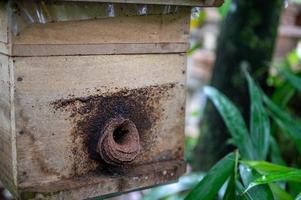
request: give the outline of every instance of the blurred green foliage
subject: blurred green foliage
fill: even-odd
[[[280,152],[271,150],[271,141],[277,144],[274,138],[272,139],[270,124],[270,118],[275,121],[283,133],[286,133],[288,138],[295,142],[298,149],[301,148],[300,136],[301,130],[301,124],[299,119],[294,118],[288,113],[287,113],[266,96],[251,77],[245,69],[244,71],[249,87],[249,93],[251,101],[251,113],[249,129],[247,127],[241,114],[233,103],[224,95],[214,88],[210,87],[205,87],[205,93],[213,103],[221,115],[231,135],[234,144],[238,149],[241,154],[239,162],[235,162],[234,155],[230,154],[216,164],[184,200],[200,199],[211,200],[215,199],[218,192],[222,185],[228,180],[227,185],[227,191],[222,199],[253,199],[269,200],[278,199],[293,199],[294,192],[288,189],[290,182],[294,183],[299,188],[301,181],[301,170],[271,163],[265,161],[272,157],[281,157]],[[299,88],[301,79],[286,68],[278,68],[280,75],[299,92]],[[282,185],[286,186],[285,190]]]
[[[301,156],[301,120],[288,107],[290,101],[294,99],[295,95],[301,93],[301,79],[299,75],[299,69],[301,62],[295,50],[284,59],[273,64],[271,75],[269,78],[270,83],[275,87],[275,92],[271,98],[265,95],[261,89],[249,74],[246,69],[243,69],[249,87],[250,105],[251,112],[250,123],[246,124],[239,110],[231,100],[213,87],[205,87],[204,92],[214,104],[222,117],[228,129],[231,136],[231,143],[238,148],[238,152],[229,154],[221,160],[203,177],[202,173],[189,174],[182,177],[178,183],[153,189],[143,199],[157,199],[168,200],[179,199],[192,200],[197,199],[212,200],[216,199],[225,200],[266,200],[300,200],[301,196],[301,171],[298,164],[294,163],[295,168],[289,167],[293,163],[287,163],[282,154],[283,149],[276,133],[280,134],[285,137],[299,150],[296,154]],[[191,152],[197,141],[195,138],[187,137],[185,142],[186,146],[185,154],[186,160],[190,163],[193,158]],[[297,159],[295,156],[290,159]]]

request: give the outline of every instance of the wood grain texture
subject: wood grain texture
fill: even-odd
[[[220,6],[222,5],[224,1],[222,0],[63,0],[66,1],[70,1],[77,2],[81,1],[82,2],[104,2],[121,3],[125,3],[144,4],[153,4],[170,5],[189,6],[212,7],[210,6]]]
[[[7,43],[0,42],[0,54],[7,55],[11,54],[10,53],[9,50],[8,46],[9,47]]]
[[[49,184],[39,185],[32,187],[20,187],[21,196],[25,199],[35,199],[39,198],[49,200],[63,199],[74,200],[90,198],[101,196],[106,197],[112,196],[113,191],[117,195],[134,190],[146,189],[152,186],[164,184],[176,181],[186,170],[186,164],[182,161],[167,161],[138,166],[128,171],[126,175],[121,176],[117,175],[114,177],[107,177],[95,174],[90,174],[77,179],[64,180]]]
[[[136,16],[126,17],[117,17],[91,20],[60,22],[43,24],[32,24],[27,27],[17,36],[13,38],[13,43],[16,44],[99,44],[106,43],[104,44],[113,43],[113,44],[120,43],[158,43],[187,42],[189,31],[189,23],[190,15],[186,12],[182,12],[177,14],[171,15]]]
[[[8,188],[12,193],[16,193],[15,188],[15,183],[14,172],[15,174],[13,163],[14,156],[13,155],[13,143],[12,134],[14,123],[12,116],[11,89],[12,84],[11,77],[11,72],[9,66],[9,58],[4,55],[0,55],[0,123],[0,174],[1,180]]]
[[[63,180],[78,177],[103,167],[103,162],[91,159],[90,155],[86,148],[81,127],[83,123],[88,125],[93,117],[101,121],[102,114],[97,109],[106,105],[106,99],[116,107],[121,105],[113,103],[118,99],[124,99],[119,103],[128,102],[121,109],[135,109],[131,103],[135,98],[144,102],[144,107],[140,110],[143,114],[134,114],[143,118],[145,114],[151,116],[148,127],[142,122],[137,125],[143,133],[141,146],[142,150],[132,165],[137,165],[160,162],[170,160],[183,160],[183,142],[185,91],[185,56],[179,54],[153,55],[128,55],[45,57],[26,57],[14,58],[15,80],[16,121],[18,170],[18,183],[25,187],[33,185],[49,184]],[[51,103],[61,101],[69,104],[56,111]],[[138,102],[137,107],[141,106]],[[83,114],[86,110],[90,110]]]
[[[78,21],[50,23],[46,24],[34,24],[27,27],[17,36],[13,37],[13,56],[20,56],[61,55],[117,54],[136,53],[161,53],[184,52],[187,48],[187,42],[189,31],[189,21],[190,19],[189,10],[185,8],[181,12],[171,15],[137,16],[106,18],[105,19]]]
[[[145,43],[143,44],[97,44],[63,45],[56,44],[52,45],[44,45],[34,44],[32,45],[28,44],[22,45],[24,44],[18,44],[14,45],[13,54],[15,56],[49,56],[72,55],[107,55],[130,54],[144,54],[163,53],[161,54],[168,53],[183,53],[187,52],[188,47],[188,43],[151,43],[147,44]]]
[[[177,14],[119,17],[93,20],[62,22],[43,24],[33,24],[22,30],[20,34],[12,37],[10,32],[6,21],[0,21],[0,164],[0,179],[16,197],[22,199],[81,199],[114,193],[120,193],[176,180],[186,170],[183,160],[186,57],[184,53],[187,48],[187,39],[189,30],[190,8],[182,7]],[[114,117],[124,117],[134,122],[139,132],[141,151],[132,164],[126,167],[114,167],[106,165],[97,152],[95,146],[107,121]]]
[[[8,15],[9,15],[6,8],[6,3],[2,2],[0,2],[0,54],[8,55],[11,53],[10,50],[11,45],[9,41],[10,37],[9,29],[9,25],[8,20],[9,22]]]
[[[7,43],[8,43],[8,15],[5,5],[6,7],[6,3],[2,2],[0,2],[0,42]]]

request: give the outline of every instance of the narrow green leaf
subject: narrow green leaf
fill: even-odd
[[[288,180],[291,180],[291,177],[287,176],[286,172],[287,173],[294,171],[301,172],[301,170],[300,170],[293,168],[282,166],[263,161],[240,161],[240,162],[249,167],[254,169],[262,174],[263,176],[259,177],[263,180],[271,181],[274,182],[279,180],[269,180],[269,175],[279,175],[284,174]],[[292,200],[293,198],[291,195],[284,190],[280,188],[277,184],[271,183],[270,182],[270,186],[274,195],[274,197],[277,197],[276,200]],[[254,182],[249,184],[248,188],[253,187]],[[292,179],[293,180],[296,178]]]
[[[292,98],[295,94],[296,93],[296,89],[290,84],[286,81],[286,82],[276,87],[271,98],[273,102],[281,108],[283,108],[282,109],[286,107],[288,103]]]
[[[226,156],[215,165],[195,188],[186,196],[185,200],[193,200],[197,199],[208,200],[213,200],[222,186],[230,176],[233,173],[235,165],[235,155],[236,154],[232,153]]]
[[[259,193],[255,193],[258,191],[245,191],[245,187],[238,181],[236,183],[236,189],[238,193],[236,197],[237,199],[238,200],[261,200],[262,198],[261,199],[261,194]],[[273,199],[273,198],[271,195],[270,197]]]
[[[278,164],[281,165],[286,165],[286,164],[281,155],[279,147],[274,137],[272,136],[270,136],[270,147],[271,159],[272,163]]]
[[[256,85],[254,81],[246,70],[244,70],[248,83],[249,91],[251,102],[250,135],[250,137],[252,141],[254,149],[255,152],[256,150],[256,160],[266,160],[267,155],[268,153],[270,141],[270,122],[268,114],[265,109],[263,105],[262,95],[260,90]]]
[[[293,197],[288,193],[277,185],[278,184],[272,183],[270,184],[269,184],[273,194],[275,198],[275,200],[293,200]]]
[[[295,200],[301,200],[301,191],[298,196],[297,196]]]
[[[254,149],[247,130],[246,125],[241,114],[235,105],[224,95],[214,88],[212,87],[208,87],[208,86],[204,88],[204,90],[205,94],[209,97],[219,112],[223,119],[232,137],[234,143],[238,148],[240,152],[240,153],[244,159],[253,160],[256,158],[256,157],[254,153]]]
[[[292,168],[291,168],[284,166],[278,165],[264,161],[247,161],[243,160],[239,162],[250,167],[258,171],[259,172],[264,174],[274,172],[288,172],[296,169]]]
[[[289,193],[295,196],[297,196],[301,191],[301,184],[296,182],[289,182],[287,183],[288,191]]]
[[[244,193],[245,189],[244,186],[238,181],[236,181],[236,189],[238,193],[237,198],[239,200],[256,200],[247,192],[249,191],[245,192]]]
[[[297,119],[292,118],[290,115],[285,112],[270,100],[267,96],[263,95],[264,97],[264,101],[266,105],[270,112],[271,117],[274,119],[277,124],[282,130],[284,134],[285,134],[294,141],[300,153],[301,153],[301,124],[299,120]]]
[[[287,68],[282,68],[278,67],[278,70],[283,77],[295,88],[299,91],[301,91],[301,78],[296,75],[290,70]]]
[[[235,176],[233,173],[232,175],[229,181],[228,180],[227,188],[225,194],[223,198],[223,200],[234,200],[236,199],[235,192]]]
[[[237,150],[235,153],[235,165],[233,173],[231,176],[229,181],[228,181],[226,190],[224,195],[223,200],[236,200],[237,195],[236,192],[236,182],[238,178],[238,173],[239,157],[239,153]]]
[[[255,187],[247,191],[248,196],[253,199],[268,200],[273,200],[273,195],[268,185],[261,185],[256,187]],[[239,166],[241,178],[245,187],[245,189],[248,185],[261,176],[259,173],[245,165],[242,164]]]
[[[301,182],[301,170],[299,170],[295,169],[287,172],[273,172],[262,176],[249,184],[246,190],[247,191],[256,186],[264,184],[267,184],[280,181],[286,181]]]

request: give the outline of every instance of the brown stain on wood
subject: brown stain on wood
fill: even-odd
[[[36,163],[39,168],[44,174],[51,175],[60,176],[60,174],[56,169],[50,168],[44,159],[44,156],[39,153],[36,148],[34,148],[36,144],[35,144],[37,140],[36,137],[31,131],[28,124],[29,124],[29,120],[27,116],[25,114],[23,110],[20,110],[19,114],[21,119],[22,119],[23,125],[22,129],[19,132],[20,137],[27,137],[29,140],[30,141],[29,151],[32,151],[31,156],[31,158],[32,162]],[[26,171],[22,171],[22,172],[19,178],[20,183],[24,181],[28,178],[28,175]]]
[[[122,117],[131,120],[137,127],[141,141],[142,151],[148,151],[153,150],[151,147],[157,136],[154,134],[148,134],[150,130],[155,128],[156,124],[162,115],[163,111],[160,104],[161,100],[169,96],[169,90],[175,87],[176,83],[168,83],[170,84],[156,85],[143,88],[131,89],[123,88],[116,92],[119,88],[115,88],[104,93],[91,95],[86,97],[73,97],[66,99],[61,99],[51,103],[51,104],[55,111],[67,112],[71,114],[68,119],[72,121],[73,127],[71,131],[72,138],[71,145],[71,149],[73,156],[73,173],[69,176],[78,176],[93,171],[101,170],[102,172],[107,172],[108,175],[121,174],[125,166],[115,167],[109,166],[105,164],[101,157],[96,151],[98,141],[100,137],[101,131],[109,120],[116,117]]]

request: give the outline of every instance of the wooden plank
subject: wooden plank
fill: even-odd
[[[111,195],[112,192],[116,192],[119,194],[133,190],[144,189],[148,188],[151,185],[158,185],[165,184],[178,179],[186,170],[186,166],[184,161],[165,161],[146,165],[138,166],[130,170],[123,176],[118,175],[114,177],[107,177],[95,174],[85,175],[87,176],[80,179],[70,179],[64,180],[54,183],[41,185],[37,185],[33,187],[21,186],[20,190],[21,196],[26,196],[28,199],[40,197],[46,200],[65,199],[75,200],[91,198],[100,196]],[[50,191],[52,195],[49,195]]]
[[[9,41],[9,36],[8,29],[9,31],[8,20],[8,14],[6,9],[6,5],[7,6],[5,2],[0,2],[0,54],[9,55],[10,53],[10,45],[8,39]]]
[[[142,53],[157,53],[182,52],[186,51],[189,32],[189,22],[190,18],[186,8],[177,14],[173,15],[140,16],[124,17],[118,17],[94,20],[63,22],[43,24],[35,24],[31,25],[25,29],[17,36],[13,37],[13,55],[18,56],[51,55],[72,55],[95,54]]]
[[[8,56],[0,55],[0,172],[0,176],[3,183],[12,193],[16,193],[15,191],[14,176],[13,155],[12,148],[13,150],[12,134],[11,136],[13,123],[11,113],[11,76],[9,66],[9,60]]]
[[[6,3],[4,2],[0,2],[0,42],[7,43],[8,41],[8,19],[6,9]]]
[[[98,55],[121,54],[138,54],[161,53],[183,53],[187,52],[188,47],[188,43],[150,43],[148,44],[105,44],[73,45],[37,45],[39,44],[30,45],[18,44],[14,45],[13,56],[47,56],[70,55],[93,55],[98,54]]]
[[[93,121],[97,121],[96,126],[102,126],[102,117],[111,116],[109,112],[122,115],[133,120],[141,132],[141,152],[133,163],[134,166],[149,163],[153,163],[170,160],[183,160],[185,88],[184,90],[185,78],[186,56],[178,54],[150,54],[148,55],[65,56],[54,57],[18,57],[14,59],[15,81],[17,149],[19,184],[24,186],[49,184],[62,181],[64,179],[80,178],[89,172],[96,172],[104,175],[104,170],[96,171],[104,166],[102,161],[92,159],[86,145],[86,138],[83,134],[95,135],[99,133],[89,127],[94,127]],[[112,111],[116,108],[127,111],[122,112]],[[137,183],[130,188],[141,186]],[[104,109],[113,109],[104,113]]]
[[[6,43],[0,42],[0,54],[9,55],[10,53],[9,54],[9,49],[8,46],[10,46]]]
[[[135,43],[168,43],[187,42],[189,31],[189,23],[190,17],[186,12],[173,15],[137,16],[127,17],[117,17],[92,20],[74,21],[40,24],[33,24],[28,26],[19,34],[13,38],[13,43],[16,44],[99,44],[106,43],[104,44]]]
[[[211,7],[213,6],[217,7],[222,5],[224,1],[222,0],[64,0],[64,1],[83,2],[102,2],[121,3],[125,3],[144,4],[153,4],[170,5],[189,6]]]

